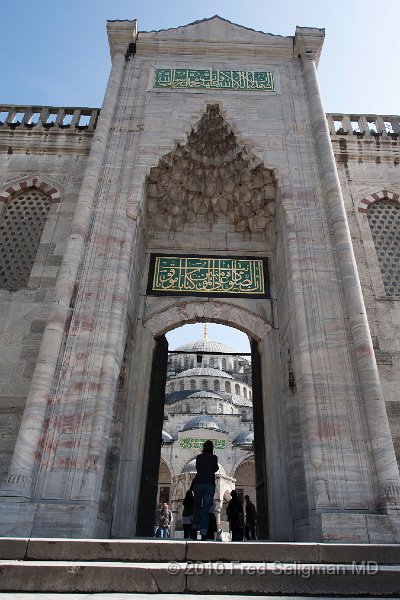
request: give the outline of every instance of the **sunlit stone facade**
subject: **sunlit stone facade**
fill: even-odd
[[[192,395],[193,412],[186,419],[210,417],[222,426],[206,432],[221,437],[228,420],[245,425],[231,385],[239,385],[239,398],[250,393],[250,385],[217,362],[170,369],[167,398],[168,421],[162,422],[163,378],[168,364],[164,334],[189,322],[213,322],[236,327],[250,336],[258,385],[252,384],[257,473],[258,514],[268,515],[269,529],[262,534],[272,540],[347,542],[399,542],[400,480],[398,464],[400,453],[400,313],[398,261],[399,179],[399,116],[325,114],[316,73],[324,38],[323,29],[298,27],[292,36],[270,35],[215,17],[177,28],[139,33],[137,21],[111,21],[107,24],[112,66],[101,109],[0,105],[0,213],[2,240],[0,305],[1,535],[133,538],[142,525],[147,532],[158,489],[159,454],[149,454],[163,427],[171,437],[186,435],[182,414],[171,409],[186,406],[178,394]],[[270,294],[262,297],[224,294],[148,294],[149,269],[153,255],[268,258]],[[233,452],[223,468],[228,479],[234,476]],[[217,414],[203,414],[204,393],[208,393],[207,406]],[[194,455],[188,452],[186,464],[176,464],[178,477]]]

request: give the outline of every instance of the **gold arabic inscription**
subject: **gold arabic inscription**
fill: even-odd
[[[250,294],[265,295],[264,278],[264,268],[263,259],[217,258],[203,257],[155,256],[154,274],[151,291],[171,293],[237,294],[242,295]]]
[[[237,90],[250,91],[275,91],[275,86],[273,73],[268,71],[226,70],[203,69],[199,70],[191,69],[175,69],[157,68],[155,71],[155,88],[182,89],[180,88],[201,89]]]

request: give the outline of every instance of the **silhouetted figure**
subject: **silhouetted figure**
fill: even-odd
[[[188,490],[183,501],[182,523],[184,532],[184,539],[190,539],[191,535],[193,515],[194,499],[192,490]]]
[[[245,507],[246,511],[245,522],[245,536],[247,540],[256,540],[256,521],[257,517],[255,505],[251,501],[248,495],[245,495]]]
[[[237,494],[236,490],[231,490],[231,499],[228,504],[227,509],[227,515],[232,535],[232,541],[243,541],[244,522],[244,518],[243,505],[240,499]]]
[[[215,490],[215,474],[219,469],[217,457],[213,453],[214,448],[212,440],[206,440],[203,445],[203,452],[196,457],[196,467],[197,473],[192,485],[194,494],[194,501],[193,520],[192,527],[194,539],[197,539],[197,530],[200,529],[201,539],[206,541],[208,528],[209,514],[209,510],[213,502]]]

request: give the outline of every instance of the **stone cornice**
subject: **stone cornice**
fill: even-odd
[[[315,61],[318,66],[325,35],[325,29],[302,27],[297,26],[294,41],[294,55],[297,56],[307,57]]]
[[[245,42],[240,43],[228,41],[199,41],[193,42],[189,40],[160,40],[152,37],[147,38],[139,34],[137,45],[137,52],[138,56],[170,55],[181,56],[191,55],[213,57],[224,59],[226,61],[227,53],[234,60],[242,62],[244,58],[259,58],[264,60],[268,58],[269,62],[275,60],[291,60],[293,57],[293,37],[281,38],[276,42],[274,38],[263,43]]]
[[[107,21],[107,32],[110,50],[111,60],[114,56],[118,51],[124,54],[127,52],[129,45],[136,42],[137,34],[137,19],[132,20],[123,20]]]

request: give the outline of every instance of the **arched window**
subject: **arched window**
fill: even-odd
[[[190,368],[193,368],[194,366],[194,358],[191,358],[190,361]]]
[[[175,388],[175,384],[173,381],[170,385],[170,392],[174,392]]]
[[[222,358],[221,365],[223,371],[226,371],[226,359],[224,358]]]
[[[244,387],[243,390],[244,397],[247,398],[247,388]]]
[[[180,391],[184,391],[184,382],[185,381],[181,380],[179,386],[180,384]]]
[[[247,412],[244,410],[242,410],[241,413],[241,417],[243,421],[246,421],[247,419]]]
[[[190,388],[193,392],[196,388],[196,381],[194,380],[190,380]]]
[[[214,385],[213,383],[214,390],[215,392],[219,392],[220,390],[220,384],[219,380],[214,380]]]
[[[201,389],[204,391],[206,391],[208,386],[207,385],[207,380],[202,380],[201,385]]]
[[[249,391],[249,399],[252,400],[252,391]]]
[[[205,402],[202,405],[202,411],[205,415],[207,412],[207,406]]]
[[[236,395],[240,395],[240,388],[239,384],[235,384],[235,393]]]
[[[400,275],[399,271],[400,251],[400,205],[387,199],[384,199],[370,204],[367,211],[367,216],[372,235],[385,288],[388,297],[400,297]]]
[[[214,357],[210,357],[209,362],[209,366],[212,368],[214,368]]]
[[[188,403],[186,403],[186,412],[189,413],[190,413],[190,404]]]
[[[0,224],[0,287],[13,291],[17,290],[27,285],[36,256],[52,200],[38,189],[30,189],[19,194],[10,200],[5,207]]]
[[[229,381],[225,382],[225,391],[228,393],[232,392],[231,391],[231,385]]]
[[[218,413],[222,414],[223,412],[223,405],[222,403],[218,403],[217,410]]]
[[[185,370],[189,368],[189,358],[190,357],[186,356],[184,358],[184,368]]]

